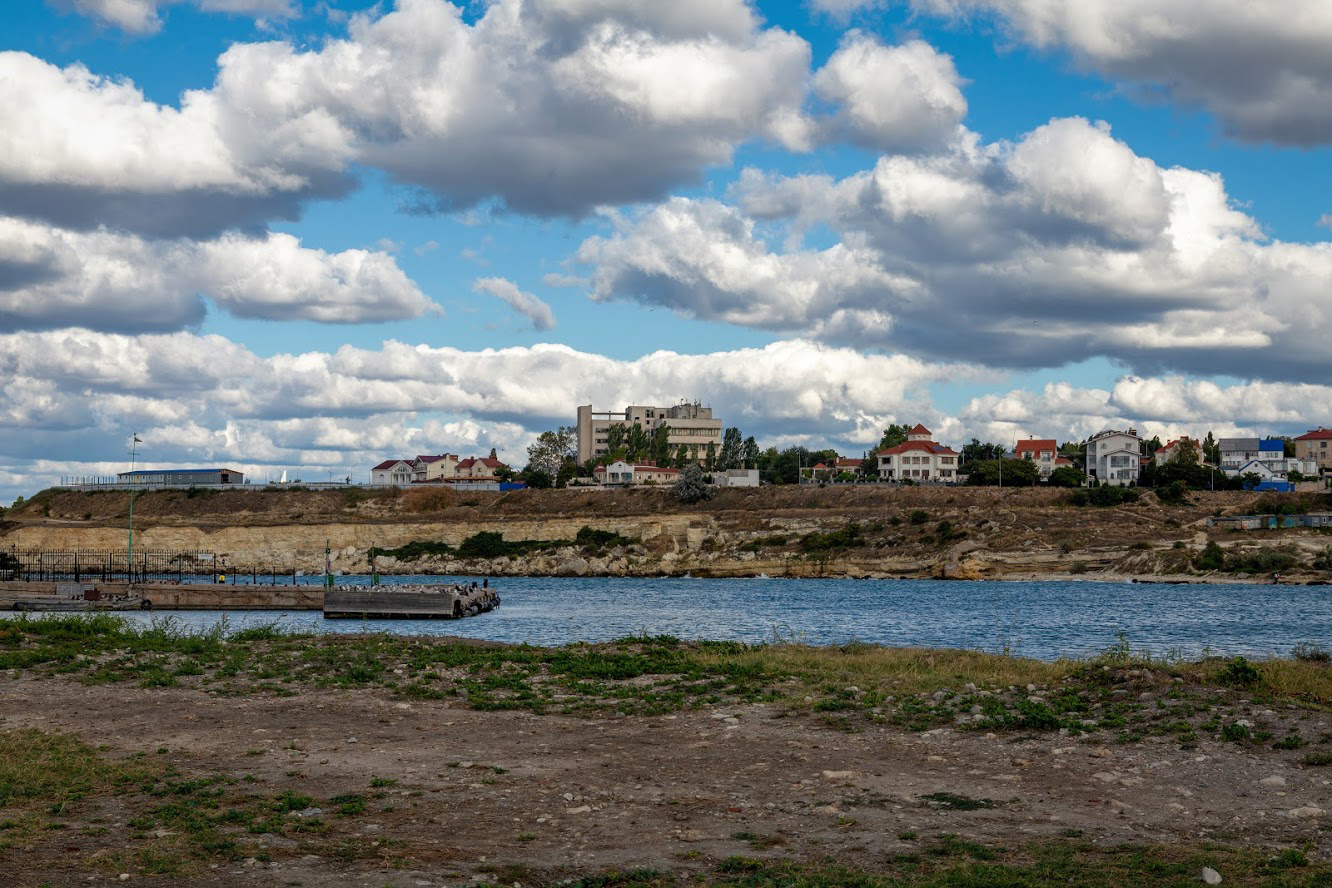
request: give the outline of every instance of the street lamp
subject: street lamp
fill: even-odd
[[[142,442],[137,437],[137,433],[132,433],[131,466],[129,477],[131,488],[129,496],[129,520],[128,543],[127,572],[128,582],[133,584],[133,510],[135,474],[135,469],[137,453],[137,444]]]

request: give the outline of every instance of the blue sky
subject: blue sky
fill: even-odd
[[[573,419],[574,406],[702,400],[765,444],[807,443],[859,454],[888,422],[926,422],[946,443],[1034,435],[1080,438],[1108,426],[1134,425],[1156,434],[1295,433],[1326,424],[1329,248],[1332,24],[1313,0],[1258,20],[1237,0],[1090,0],[1059,11],[1036,0],[823,0],[747,3],[742,0],[499,0],[456,7],[442,0],[370,3],[297,0],[20,0],[0,40],[0,371],[10,380],[0,401],[0,502],[68,476],[114,473],[135,430],[154,465],[230,464],[261,478],[292,470],[364,477],[374,461],[404,453],[498,451],[519,466],[533,434]]]

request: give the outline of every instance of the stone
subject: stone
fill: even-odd
[[[1212,885],[1217,885],[1222,883],[1222,877],[1217,871],[1209,867],[1203,867],[1201,873],[1201,879],[1205,884]]]
[[[1274,775],[1265,778],[1260,781],[1260,785],[1267,787],[1284,787],[1287,785],[1284,777],[1278,775]]]
[[[1297,818],[1305,818],[1321,816],[1324,813],[1322,809],[1312,805],[1308,805],[1288,810],[1285,812],[1288,817]]]

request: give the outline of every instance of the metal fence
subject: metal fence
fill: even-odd
[[[27,581],[59,581],[196,582],[213,582],[219,574],[219,567],[225,568],[213,552],[134,551],[132,558],[128,551],[66,550],[12,550],[0,552],[0,579]]]

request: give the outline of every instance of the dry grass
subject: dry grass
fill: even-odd
[[[434,487],[414,488],[406,490],[401,497],[401,507],[403,511],[410,513],[431,513],[442,512],[453,506],[457,499],[457,494],[454,490],[439,486]]]
[[[692,657],[709,668],[760,668],[769,673],[790,673],[813,685],[828,687],[854,687],[896,694],[926,693],[945,688],[956,688],[969,683],[984,687],[1054,683],[1069,675],[1081,663],[1068,660],[1049,662],[1021,657],[964,650],[939,650],[916,648],[893,648],[856,644],[835,648],[818,647],[801,644],[776,644],[727,653],[695,652]]]

